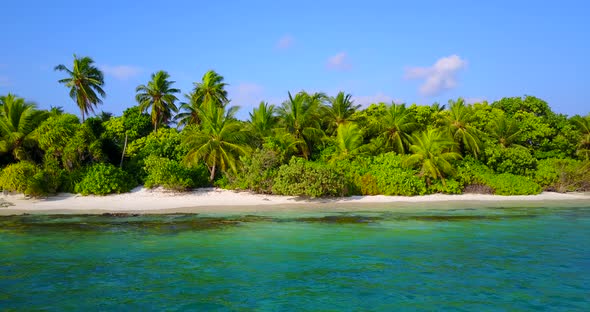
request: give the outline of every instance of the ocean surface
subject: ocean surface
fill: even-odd
[[[433,210],[333,213],[291,213],[238,216],[172,214],[153,216],[129,216],[33,215],[0,217],[0,310],[7,311],[316,311],[590,311],[590,206],[574,208],[506,208]]]

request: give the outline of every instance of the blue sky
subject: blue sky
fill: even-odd
[[[569,115],[590,113],[590,18],[590,6],[583,1],[295,1],[288,2],[275,1],[22,1],[1,2],[0,94],[11,92],[37,103],[40,107],[61,106],[68,112],[79,113],[65,87],[56,82],[64,75],[52,69],[57,64],[71,65],[73,54],[92,57],[105,74],[106,99],[98,109],[118,114],[134,104],[135,87],[148,81],[151,73],[161,69],[169,72],[177,87],[187,94],[207,70],[213,69],[225,77],[232,104],[242,106],[239,117],[246,118],[248,111],[262,99],[277,104],[285,99],[288,91],[322,91],[332,95],[341,90],[351,93],[359,104],[391,100],[420,104],[443,103],[461,96],[471,101],[484,100],[493,101],[505,96],[535,95],[547,101],[555,111]]]

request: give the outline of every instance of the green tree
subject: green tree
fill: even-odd
[[[93,66],[94,62],[90,57],[86,57],[78,58],[74,53],[74,60],[73,67],[70,71],[64,64],[57,65],[54,69],[58,71],[63,71],[67,73],[69,77],[59,80],[58,82],[63,84],[70,89],[69,95],[77,104],[81,112],[82,122],[85,120],[85,115],[90,112],[94,112],[94,106],[102,103],[101,96],[103,99],[106,95],[102,87],[104,84],[104,79],[103,74],[97,67]]]
[[[175,116],[175,120],[177,123],[178,127],[181,127],[189,125],[200,125],[200,118],[198,112],[201,103],[197,102],[190,94],[185,94],[185,96],[188,100],[188,102],[184,102],[180,104],[179,110],[180,112]]]
[[[387,108],[384,115],[383,114],[380,120],[381,138],[384,143],[387,150],[395,151],[400,154],[404,154],[406,152],[409,145],[412,131],[417,127],[412,111],[406,108],[405,104],[397,104],[393,102]]]
[[[413,135],[410,150],[413,154],[406,159],[407,165],[420,167],[420,175],[426,177],[427,184],[431,184],[430,178],[435,179],[440,179],[445,186],[445,176],[453,172],[453,167],[452,162],[461,158],[460,154],[454,151],[456,144],[445,135],[436,129],[429,129],[429,130]]]
[[[35,104],[25,102],[24,98],[19,98],[12,94],[7,94],[9,95],[0,97],[0,153],[12,153],[15,159],[20,160],[28,159],[28,155],[27,148],[32,148],[36,143],[33,132],[48,116],[47,112],[37,110]]]
[[[501,109],[507,113],[512,115],[519,111],[525,112],[533,114],[538,117],[546,117],[553,114],[547,102],[533,96],[525,96],[524,98],[518,97],[507,97],[493,103],[492,102],[492,107]]]
[[[288,95],[289,97],[278,110],[278,114],[282,123],[287,131],[294,135],[295,138],[304,140],[305,144],[299,146],[301,154],[307,159],[311,153],[313,143],[317,141],[324,136],[319,121],[319,108],[325,98],[324,93],[308,94],[302,90],[293,97],[289,91]]]
[[[337,95],[337,96],[329,98],[329,105],[322,106],[322,110],[328,124],[328,128],[333,131],[338,128],[338,126],[347,122],[352,121],[352,116],[361,105],[354,105],[354,101],[352,99],[352,95],[346,94],[341,90]]]
[[[445,127],[451,136],[459,145],[460,149],[464,152],[470,151],[476,158],[481,152],[481,148],[482,144],[480,139],[480,135],[478,130],[470,124],[470,118],[473,110],[468,106],[466,106],[463,99],[459,98],[457,101],[449,100],[449,109],[447,114],[444,119]]]
[[[361,130],[355,123],[349,122],[351,123],[344,123],[339,125],[337,129],[337,134],[335,140],[336,154],[335,160],[341,159],[345,159],[355,155],[361,154],[363,151],[363,135]]]
[[[202,121],[201,129],[191,128],[188,129],[183,141],[188,150],[188,153],[185,158],[185,162],[190,165],[196,165],[200,161],[204,161],[208,167],[210,174],[210,182],[214,180],[217,169],[219,168],[223,171],[230,169],[237,174],[237,165],[239,158],[249,152],[250,148],[248,142],[250,137],[248,132],[243,130],[243,126],[241,122],[237,121],[234,117],[238,107],[231,107],[226,112],[224,107],[219,107],[214,102],[210,102],[200,110]]]
[[[264,146],[277,152],[281,161],[281,162],[289,160],[292,156],[296,154],[302,145],[305,145],[305,141],[303,139],[297,138],[291,133],[284,129],[280,128],[275,128],[272,135],[265,138]]]
[[[572,122],[576,125],[578,129],[581,133],[581,137],[577,147],[577,155],[586,160],[590,160],[590,115],[583,117],[577,115],[571,118]]]
[[[195,87],[191,95],[192,99],[196,105],[201,106],[204,104],[211,103],[218,106],[223,107],[229,103],[229,100],[225,88],[227,84],[223,82],[224,77],[212,70],[208,70],[203,76],[201,82],[194,83]]]
[[[278,120],[276,114],[275,106],[262,101],[259,104],[258,108],[254,108],[252,112],[249,114],[250,118],[249,123],[250,127],[253,131],[253,132],[261,137],[265,137],[271,134],[273,128],[275,127]]]
[[[178,110],[174,103],[178,98],[173,94],[181,92],[180,90],[172,87],[173,81],[168,80],[170,76],[166,71],[159,71],[152,74],[151,79],[147,85],[141,85],[136,88],[136,99],[139,104],[140,110],[144,112],[151,108],[151,115],[152,123],[154,126],[154,132],[157,131],[158,126],[162,124],[168,124],[172,116],[172,112],[177,112]]]
[[[496,143],[500,145],[503,148],[507,148],[513,145],[520,146],[517,142],[522,131],[520,129],[517,121],[503,114],[493,120],[489,130],[489,133]]]

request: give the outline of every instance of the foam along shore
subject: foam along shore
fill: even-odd
[[[545,192],[538,195],[516,196],[508,196],[473,194],[452,195],[438,194],[408,197],[402,196],[359,196],[336,198],[325,198],[313,199],[290,196],[267,195],[248,192],[240,192],[215,188],[205,188],[180,193],[157,189],[136,188],[129,193],[100,196],[84,196],[73,194],[61,194],[44,198],[27,198],[22,195],[1,195],[2,204],[0,215],[10,215],[27,213],[62,214],[95,214],[123,212],[135,213],[249,213],[312,210],[333,211],[404,209],[430,208],[489,207],[516,206],[520,207],[537,206],[590,206],[590,193],[559,193]]]

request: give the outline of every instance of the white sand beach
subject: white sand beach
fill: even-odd
[[[526,206],[553,206],[590,205],[590,193],[559,193],[545,192],[539,195],[521,196],[507,196],[472,194],[453,195],[437,194],[411,197],[399,196],[358,196],[339,198],[327,198],[313,199],[288,196],[265,195],[212,188],[207,188],[181,193],[157,189],[136,188],[132,192],[105,196],[84,196],[72,194],[61,194],[44,198],[27,198],[21,194],[13,195],[2,195],[0,199],[13,205],[0,208],[0,215],[7,215],[27,213],[89,213],[96,214],[110,212],[149,213],[246,213],[300,210],[317,210],[328,211],[417,208],[488,207],[509,205]]]

